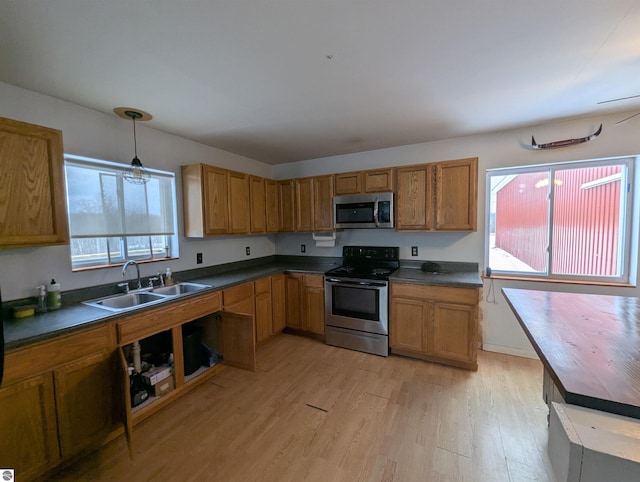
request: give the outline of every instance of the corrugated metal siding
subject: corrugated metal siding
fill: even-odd
[[[532,267],[535,271],[542,272],[546,271],[546,255],[548,218],[547,209],[547,187],[535,187],[549,178],[546,172],[530,173],[517,175],[514,179],[496,193],[496,217],[495,221],[496,229],[495,246],[507,252]]]
[[[603,167],[557,171],[554,192],[553,273],[608,276],[617,274],[620,192],[621,181],[617,180],[586,189],[582,188],[585,183],[621,172],[621,166]],[[516,257],[537,271],[545,271],[547,234],[547,173],[530,173],[517,175],[512,181],[496,193],[496,246]]]
[[[554,195],[553,272],[560,274],[572,274],[610,276],[617,274],[620,195],[620,180],[609,182],[589,188],[580,188],[583,184],[615,174],[620,173],[620,165],[596,168],[556,171],[556,177],[562,184],[556,185]]]

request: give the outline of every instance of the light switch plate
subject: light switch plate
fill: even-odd
[[[301,244],[300,248],[302,253],[305,253],[306,251],[306,246],[305,244]]]
[[[412,246],[411,249],[411,255],[414,256],[418,256],[418,247],[416,246]]]

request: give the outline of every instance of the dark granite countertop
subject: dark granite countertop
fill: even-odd
[[[395,281],[420,284],[458,287],[479,288],[483,286],[479,273],[477,263],[449,262],[422,262],[402,261],[399,269],[390,276],[390,281]]]
[[[82,304],[82,300],[93,299],[116,293],[116,283],[99,287],[92,287],[63,293],[63,308],[23,319],[9,319],[4,322],[5,338],[5,349],[9,351],[24,346],[53,338],[144,311],[159,307],[154,305],[135,310],[116,313]],[[276,255],[263,258],[173,273],[176,282],[188,281],[210,285],[212,288],[164,302],[167,303],[178,302],[189,296],[197,296],[206,292],[215,291],[276,274],[290,272],[323,273],[341,264],[343,258],[287,256]],[[477,263],[459,263],[435,262],[434,266],[438,272],[427,272],[420,269],[424,262],[402,261],[401,266],[391,277],[389,281],[399,281],[419,284],[477,288],[482,286]]]
[[[115,283],[100,291],[97,287],[63,295],[63,308],[23,319],[9,319],[4,322],[5,338],[5,347],[7,351],[91,327],[149,309],[157,308],[158,304],[136,310],[116,313],[80,303],[85,299],[92,299],[114,293]],[[211,289],[201,291],[175,299],[166,301],[166,304],[183,300],[189,296],[197,296],[206,292],[215,291],[283,272],[292,272],[323,273],[341,263],[341,258],[329,258],[273,256],[261,261],[241,262],[175,273],[174,275],[176,282],[187,281],[211,285]],[[112,291],[105,294],[104,289],[109,289]]]
[[[503,288],[502,292],[553,381],[567,403],[634,418],[640,419],[640,301],[634,297],[538,291],[508,288]]]

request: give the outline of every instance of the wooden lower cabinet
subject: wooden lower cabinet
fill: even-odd
[[[390,346],[393,353],[409,356],[475,370],[477,369],[477,353],[479,289],[433,286],[392,282],[391,287],[390,324]]]
[[[57,426],[52,372],[48,372],[4,386],[0,390],[0,424],[2,435],[0,439],[0,467],[15,469],[16,477],[20,480],[31,480],[56,465],[60,460],[60,454],[57,435]]]
[[[303,275],[299,273],[289,273],[285,275],[286,298],[286,327],[300,330],[302,327],[302,301],[303,279]]]
[[[267,277],[255,281],[255,309],[256,327],[255,334],[256,344],[261,344],[268,340],[273,335],[273,308],[271,288],[271,278]]]
[[[305,274],[303,278],[302,325],[302,330],[315,334],[324,335],[324,280],[323,275],[313,274]]]
[[[115,378],[114,352],[103,352],[63,365],[53,371],[56,397],[56,407],[58,423],[58,434],[61,456],[65,458],[75,455],[86,449],[99,446],[116,428],[114,400],[122,400],[115,396],[117,389]]]
[[[320,274],[289,273],[285,276],[286,284],[286,302],[287,306],[286,315],[286,326],[289,328],[319,335],[324,335],[324,277]]]
[[[282,273],[271,277],[272,314],[272,332],[275,334],[279,333],[286,327],[286,296],[285,277]]]
[[[16,469],[16,478],[23,480],[34,479],[75,456],[94,449],[114,433],[122,419],[118,404],[120,400],[115,382],[117,375],[113,370],[116,350],[115,330],[112,324],[107,323],[100,326],[7,352],[5,360],[5,378],[0,392],[0,467]]]

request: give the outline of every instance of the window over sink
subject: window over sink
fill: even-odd
[[[165,259],[178,256],[178,248],[176,222],[176,193],[174,173],[146,168],[152,176],[147,184],[130,184],[124,180],[123,174],[128,165],[70,155],[65,155],[65,168],[67,207],[70,237],[72,270],[79,270],[87,268],[117,265],[129,259],[146,260]]]
[[[633,253],[637,250],[638,240],[632,227],[637,220],[637,208],[634,204],[634,177],[635,157],[625,157],[487,170],[487,217],[485,266],[490,267],[493,275],[545,280],[596,283],[633,284],[635,275],[632,265]]]

